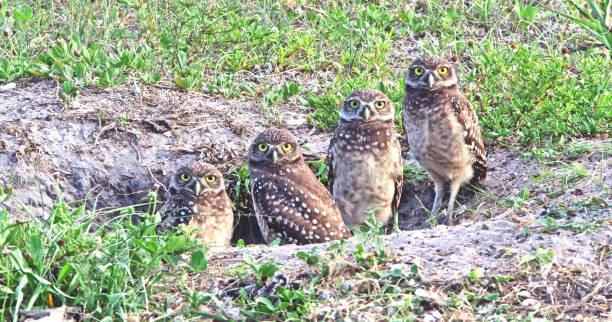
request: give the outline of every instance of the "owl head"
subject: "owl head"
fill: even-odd
[[[407,71],[405,78],[405,84],[408,89],[433,90],[450,87],[457,85],[457,75],[456,66],[452,63],[444,58],[433,56],[428,56],[426,57],[420,57],[414,60]]]
[[[174,195],[181,194],[190,196],[195,198],[207,195],[215,195],[226,190],[221,172],[214,165],[201,161],[194,161],[188,165],[180,168],[178,170],[175,174],[170,177],[168,186],[170,195]]]
[[[249,167],[260,165],[282,165],[295,163],[303,160],[299,145],[291,133],[282,129],[269,129],[262,132],[255,138],[250,147],[248,159],[249,161]]]
[[[340,118],[342,122],[371,122],[379,120],[380,121],[393,121],[395,110],[392,103],[384,93],[371,89],[359,89],[348,95],[341,105],[340,110]]]

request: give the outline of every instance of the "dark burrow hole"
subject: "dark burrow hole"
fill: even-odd
[[[432,207],[435,194],[433,183],[422,181],[409,182],[404,183],[398,214],[397,227],[401,231],[412,230],[417,230],[430,228],[438,224],[448,224],[446,218],[442,215],[435,219],[431,218],[428,211]],[[259,229],[257,221],[250,207],[250,200],[248,200],[248,206],[240,210],[244,212],[236,214],[234,225],[234,232],[230,244],[235,245],[241,238],[246,245],[251,244],[263,244],[265,243]],[[461,187],[461,189],[457,196],[457,202],[460,204],[467,204],[476,196],[473,188],[469,186]],[[456,206],[456,225],[464,219],[465,213],[460,211],[460,207]],[[393,232],[396,228],[393,218],[386,227],[386,232]],[[449,193],[446,193],[443,200],[442,210],[448,205]]]

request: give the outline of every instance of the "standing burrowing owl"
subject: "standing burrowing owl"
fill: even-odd
[[[359,226],[368,218],[367,211],[378,209],[374,214],[377,220],[386,224],[396,211],[401,195],[403,174],[400,143],[394,128],[394,120],[395,110],[393,105],[383,93],[370,89],[361,89],[350,94],[342,104],[340,108],[340,122],[330,142],[328,161],[328,171],[329,185],[337,205],[344,220],[350,226]]]
[[[227,247],[231,238],[234,217],[229,197],[227,195],[222,175],[218,169],[212,165],[201,161],[197,161],[179,169],[169,180],[169,197],[159,212],[162,217],[161,229],[164,231],[170,227],[174,227],[183,224],[197,229],[196,236],[200,238],[203,244],[212,248]]]
[[[435,184],[435,196],[432,212],[433,216],[438,214],[446,180],[450,180],[451,191],[447,213],[449,224],[453,222],[452,214],[456,195],[461,185],[469,181],[480,182],[486,177],[486,158],[477,116],[471,104],[463,95],[458,87],[456,66],[442,58],[430,56],[416,59],[409,68],[405,77],[405,95],[402,112],[404,129],[407,135],[411,151],[418,163],[427,170]]]
[[[267,244],[278,237],[283,243],[310,244],[351,237],[350,231],[343,221],[330,193],[316,178],[312,172],[304,162],[299,146],[291,134],[287,130],[269,129],[259,134],[251,145],[248,158],[251,181],[252,200],[259,225]]]

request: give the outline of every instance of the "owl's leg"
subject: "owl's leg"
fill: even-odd
[[[454,215],[453,213],[455,201],[456,196],[461,186],[461,182],[458,181],[460,180],[454,180],[450,182],[451,192],[450,196],[449,203],[447,210],[448,221],[449,225],[455,224],[454,223]]]
[[[439,213],[442,200],[444,194],[444,190],[445,182],[444,178],[432,172],[430,172],[430,176],[431,176],[434,182],[435,188],[435,197],[434,202],[432,208],[431,214],[433,217],[437,217],[438,213]]]

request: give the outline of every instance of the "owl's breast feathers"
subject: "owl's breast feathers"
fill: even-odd
[[[385,122],[381,121],[374,121],[365,123],[357,124],[345,122],[341,122],[334,133],[330,146],[335,144],[340,149],[347,151],[366,151],[375,149],[384,150],[393,148],[397,141],[397,135],[392,121]]]
[[[431,155],[437,153],[444,155],[451,149],[454,135],[461,135],[463,144],[472,162],[474,173],[471,182],[480,182],[486,178],[486,156],[478,122],[477,116],[471,104],[456,87],[452,87],[429,92],[424,91],[408,90],[404,99],[403,118],[404,129],[407,133],[411,148],[415,150],[415,156],[418,160],[419,154],[423,155],[427,149]],[[449,146],[439,146],[439,144],[448,144]]]
[[[199,203],[202,207],[199,214],[214,216],[225,215],[231,207],[231,202],[225,191],[220,191],[219,193],[210,196],[206,198],[202,198],[202,201]]]
[[[392,121],[385,122],[381,121],[372,121],[374,122],[362,123],[340,122],[332,136],[328,150],[328,160],[327,164],[328,176],[328,185],[333,194],[335,176],[334,163],[336,158],[341,157],[342,153],[363,152],[372,150],[385,151],[396,149],[400,150],[399,141]],[[384,153],[375,153],[377,159],[383,157]]]
[[[330,146],[328,166],[328,177],[330,184],[330,190],[334,192],[334,196],[342,197],[342,191],[336,191],[338,187],[333,186],[339,175],[345,178],[338,182],[344,186],[352,186],[350,190],[379,184],[386,185],[392,179],[393,185],[389,192],[389,196],[382,194],[383,188],[372,191],[375,197],[383,198],[390,203],[390,211],[391,215],[398,207],[401,194],[403,179],[403,173],[400,143],[392,121],[377,121],[364,124],[354,124],[342,122],[335,131]],[[345,173],[337,173],[333,171],[336,166]],[[350,175],[351,171],[355,171],[355,175]],[[366,200],[361,200],[364,204],[368,204]],[[335,164],[341,161],[345,164]],[[363,178],[367,178],[365,183]]]
[[[223,190],[215,195],[207,195],[197,198],[191,195],[178,195],[169,199],[160,210],[163,222],[169,226],[177,227],[180,223],[199,227],[208,225],[212,222],[214,227],[215,223],[223,221],[233,221],[233,213],[231,209],[231,202]]]

